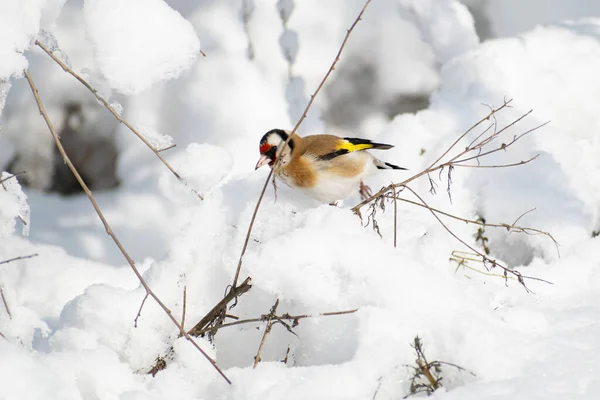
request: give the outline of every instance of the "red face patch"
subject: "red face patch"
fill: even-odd
[[[266,154],[272,147],[272,145],[271,145],[267,143],[260,145],[260,146],[259,150],[261,154]]]

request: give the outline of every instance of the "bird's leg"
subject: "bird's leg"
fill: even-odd
[[[359,192],[363,201],[366,200],[372,196],[372,192],[370,188],[367,185],[366,186],[362,180],[360,182],[360,187]]]

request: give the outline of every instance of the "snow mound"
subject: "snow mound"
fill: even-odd
[[[124,2],[119,0],[86,0],[84,4],[84,15],[88,36],[94,47],[96,60],[98,67],[113,88],[125,94],[133,94],[146,89],[156,82],[175,78],[192,65],[200,51],[200,43],[192,25],[162,0],[133,0]]]

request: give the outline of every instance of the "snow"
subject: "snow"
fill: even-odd
[[[397,245],[393,245],[394,204],[376,214],[381,236],[351,211],[358,195],[335,207],[320,204],[280,183],[275,194],[270,185],[257,215],[239,278],[252,277],[252,287],[229,312],[241,319],[261,317],[279,300],[278,313],[313,314],[358,309],[355,313],[301,319],[291,335],[282,324],[274,324],[256,368],[252,367],[266,322],[243,324],[220,329],[212,343],[205,337],[196,341],[234,383],[228,385],[149,297],[133,325],[145,292],[83,195],[62,196],[23,186],[21,182],[50,179],[52,172],[43,161],[52,160],[52,142],[20,71],[28,66],[58,132],[74,121],[64,121],[64,103],[80,102],[86,118],[84,133],[117,140],[119,187],[93,193],[101,210],[148,283],[177,319],[182,318],[186,290],[186,328],[198,322],[222,297],[233,279],[250,220],[267,173],[266,169],[254,171],[260,138],[269,128],[292,128],[363,4],[359,1],[298,2],[286,1],[254,2],[246,31],[240,19],[240,2],[88,1],[84,3],[55,1],[8,2],[0,5],[1,100],[6,102],[0,128],[0,169],[6,169],[17,153],[27,173],[13,178],[5,171],[0,178],[0,262],[20,256],[38,255],[0,265],[0,287],[7,305],[0,301],[0,399],[133,399],[398,399],[408,394],[415,355],[410,343],[421,336],[427,358],[456,364],[475,374],[443,366],[443,388],[433,393],[433,399],[588,399],[600,396],[600,277],[597,233],[600,229],[600,116],[594,107],[600,95],[600,19],[587,2],[553,3],[552,18],[520,10],[520,2],[488,1],[489,17],[499,38],[479,41],[468,8],[454,0],[380,0],[370,5],[303,127],[303,133],[330,129],[397,145],[377,155],[410,171],[383,171],[368,181],[373,190],[417,173],[436,159],[459,135],[508,97],[514,100],[490,122],[503,127],[533,109],[531,114],[505,132],[497,145],[550,120],[507,150],[481,160],[483,165],[517,162],[539,154],[535,161],[517,168],[489,169],[456,168],[452,173],[451,202],[446,192],[446,174],[431,176],[438,184],[436,196],[425,177],[410,186],[432,206],[473,220],[482,215],[490,223],[514,222],[551,232],[560,247],[547,237],[484,228],[492,256],[520,273],[552,282],[526,280],[530,294],[516,280],[485,274],[481,263],[469,262],[470,270],[449,260],[454,250],[466,250],[424,209],[398,202]],[[50,44],[119,108],[119,113],[157,147],[177,146],[160,153],[188,184],[185,188],[140,140],[97,105],[94,97],[30,43],[36,37]],[[425,93],[429,104],[416,113],[399,113],[388,107],[398,96]],[[328,111],[341,103],[349,105],[357,124],[335,125],[327,120]],[[476,248],[476,226],[442,217],[454,233]],[[167,368],[153,377],[144,373],[172,348]],[[474,130],[455,149],[461,150],[482,131]],[[199,37],[208,56],[194,61],[199,50]],[[255,58],[247,60],[248,37],[252,40]],[[520,12],[518,21],[503,17]],[[190,187],[205,196],[199,200]]]
[[[19,184],[15,175],[4,172],[0,174],[0,228],[0,237],[8,236],[14,232],[17,220],[21,221],[23,234],[27,235],[29,231],[30,215],[30,211],[27,202],[27,196],[23,192]]]
[[[176,78],[194,62],[200,50],[199,40],[191,24],[162,0],[138,0],[123,2],[119,0],[85,0],[83,13],[86,23],[87,33],[94,48],[97,65],[112,87],[122,93],[131,94],[142,91],[157,81]]]

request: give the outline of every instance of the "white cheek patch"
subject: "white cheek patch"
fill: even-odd
[[[273,146],[278,146],[282,144],[283,143],[282,138],[275,134],[271,134],[267,139],[267,143]]]

